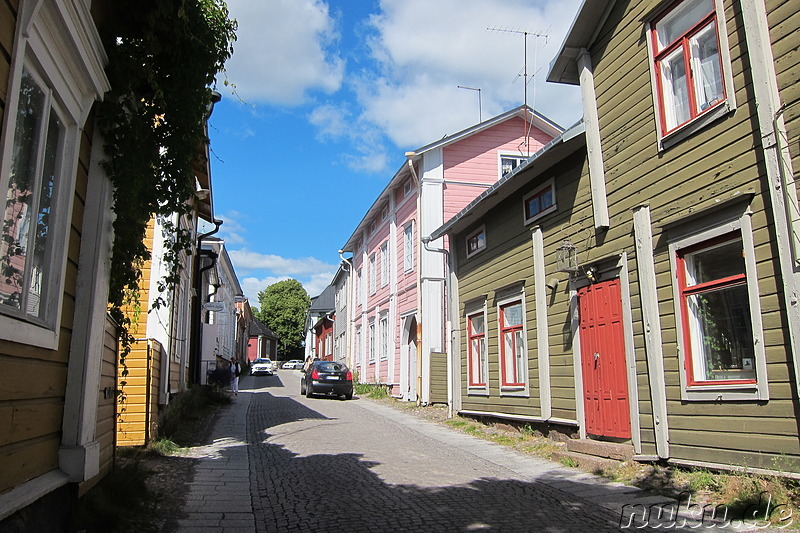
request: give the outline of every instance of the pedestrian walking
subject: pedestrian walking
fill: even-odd
[[[241,366],[234,356],[231,361],[231,376],[232,390],[236,396],[238,395],[239,385],[239,379],[241,372]]]

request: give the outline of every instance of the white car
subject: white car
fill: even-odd
[[[286,362],[280,367],[283,369],[302,369],[303,365],[303,361],[299,360],[291,360]]]
[[[275,366],[271,360],[267,358],[256,358],[251,364],[251,368],[250,373],[255,376],[259,374],[272,375],[275,370]]]

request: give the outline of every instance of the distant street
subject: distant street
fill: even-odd
[[[299,532],[502,531],[618,531],[619,516],[596,504],[597,493],[580,498],[577,484],[561,476],[565,468],[549,462],[523,456],[367,400],[354,399],[350,401],[320,397],[309,399],[299,395],[299,371],[281,370],[274,376],[243,377],[237,403],[249,396],[246,428],[253,516],[256,532]]]

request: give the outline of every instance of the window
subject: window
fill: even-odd
[[[662,135],[668,134],[718,106],[727,100],[726,92],[731,92],[728,77],[727,39],[724,32],[719,32],[720,23],[717,19],[714,0],[685,0],[675,4],[667,11],[656,18],[650,25],[650,44],[653,56],[653,70]]]
[[[524,223],[528,224],[541,217],[556,210],[557,208],[555,194],[554,180],[550,180],[549,182],[525,196],[523,200],[524,216]]]
[[[677,317],[679,352],[682,357],[681,372],[682,398],[689,400],[715,400],[768,399],[764,346],[756,276],[755,257],[749,216],[745,214],[737,219],[686,237],[670,244],[675,285],[674,289]]]
[[[468,327],[468,356],[469,366],[468,370],[469,388],[479,387],[483,388],[487,387],[487,364],[485,320],[485,314],[482,309],[480,313],[472,314],[467,317]]]
[[[412,189],[412,181],[413,180],[409,179],[404,182],[403,187],[403,196],[406,197],[411,193]]]
[[[353,365],[360,364],[363,362],[361,331],[361,325],[356,326],[355,333],[355,337],[353,347],[353,356],[352,361]]]
[[[381,246],[380,250],[381,256],[381,287],[388,285],[389,279],[389,270],[390,264],[388,252],[388,243],[384,242]]]
[[[54,106],[53,95],[27,68],[23,68],[13,135],[13,145],[6,185],[7,189],[0,247],[0,302],[3,312],[44,324],[52,321],[51,291],[59,290],[52,279],[55,265],[53,232],[59,206],[58,196],[63,162],[65,127]]]
[[[369,293],[373,295],[376,291],[376,254],[374,253],[370,255],[369,262]]]
[[[404,227],[403,238],[404,262],[404,272],[409,272],[413,270],[414,266],[414,226],[412,221]]]
[[[471,257],[486,248],[486,241],[485,226],[481,226],[479,229],[468,235],[466,241],[467,257]]]
[[[362,269],[358,268],[356,271],[356,277],[355,282],[353,288],[354,294],[353,298],[356,306],[360,305],[361,303],[360,299],[359,299],[361,287],[362,273]]]
[[[389,329],[388,320],[388,313],[383,312],[380,317],[379,327],[380,341],[380,356],[381,360],[385,360],[388,358],[389,350],[389,338],[388,333]]]
[[[376,228],[376,224],[373,220],[368,226],[368,235],[371,235],[375,233]]]
[[[527,161],[528,157],[521,155],[500,155],[500,163],[501,177],[505,176],[511,172],[515,169],[521,164]]]
[[[500,336],[501,386],[506,387],[525,387],[526,354],[523,323],[523,305],[521,299],[500,306],[499,312]]]
[[[368,350],[369,363],[374,363],[375,359],[376,338],[375,335],[375,324],[374,319],[371,319],[369,323],[368,332],[369,337],[368,340],[369,343]]]
[[[384,221],[388,219],[389,215],[389,209],[388,205],[385,205],[381,210],[381,221]]]
[[[746,278],[743,247],[740,233],[736,232],[678,252],[678,275],[681,297],[681,310],[683,322],[686,326],[683,333],[688,350],[685,361],[688,385],[745,381],[754,383],[756,378],[753,336]]]

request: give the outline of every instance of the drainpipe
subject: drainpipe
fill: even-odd
[[[202,336],[203,330],[201,322],[202,314],[202,304],[200,296],[200,292],[202,288],[202,274],[206,271],[212,268],[216,264],[217,254],[210,250],[205,250],[201,249],[201,244],[204,239],[218,232],[224,221],[217,219],[212,220],[216,228],[206,233],[200,234],[197,238],[197,255],[193,264],[194,272],[193,280],[192,311],[192,348],[190,354],[189,374],[192,382],[200,384],[201,380],[200,369],[201,364]],[[201,268],[201,264],[203,257],[209,257],[211,261],[210,265]]]
[[[416,239],[417,251],[416,288],[417,310],[418,317],[416,334],[417,338],[416,359],[416,404],[421,406],[422,374],[422,356],[423,352],[422,335],[422,280],[421,276],[422,268],[422,247],[420,239]],[[422,227],[422,221],[421,198],[422,193],[421,182],[417,174],[414,166],[413,159],[417,154],[414,152],[406,152],[405,155],[410,173],[417,187],[416,212],[416,223],[418,235]]]
[[[348,277],[346,310],[347,314],[345,321],[346,326],[345,341],[346,364],[349,368],[354,369],[354,365],[352,364],[351,349],[351,330],[354,316],[353,309],[352,295],[353,293],[353,266],[351,260],[344,257],[343,254],[343,250],[338,250],[339,256],[343,263],[347,264]]]
[[[430,235],[420,239],[425,249],[431,252],[440,253],[444,255],[445,263],[445,288],[446,294],[444,315],[446,319],[446,342],[445,347],[447,356],[447,390],[448,418],[453,418],[453,376],[452,367],[453,363],[452,344],[452,320],[450,315],[451,305],[451,300],[453,296],[449,282],[452,270],[451,265],[451,255],[448,249],[440,248],[433,248],[429,246],[431,239]]]

